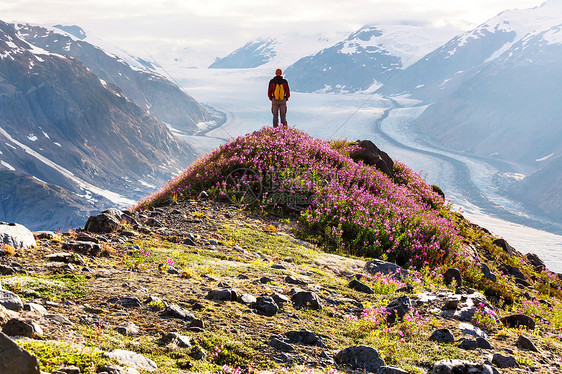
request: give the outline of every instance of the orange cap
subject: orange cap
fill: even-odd
[[[275,76],[280,76],[282,75],[282,71],[281,69],[277,69],[275,73],[277,75]]]

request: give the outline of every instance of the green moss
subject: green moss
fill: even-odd
[[[70,299],[76,299],[84,296],[89,292],[87,286],[87,279],[83,276],[79,274],[54,274],[49,276],[37,275],[32,276],[28,275],[19,275],[0,277],[0,281],[4,288],[16,293],[25,298],[44,298],[54,301],[58,301]]]

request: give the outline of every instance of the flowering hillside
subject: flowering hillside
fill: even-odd
[[[285,209],[298,212],[301,223],[307,228],[323,236],[325,241],[349,253],[383,258],[404,265],[418,267],[428,264],[445,264],[453,261],[458,250],[458,236],[442,198],[418,175],[401,163],[395,163],[393,178],[361,162],[356,162],[348,155],[354,146],[342,146],[343,142],[329,142],[317,139],[295,128],[280,127],[263,129],[233,140],[199,159],[186,170],[166,184],[161,190],[139,202],[135,209],[142,209],[169,199],[178,199],[197,195],[206,190],[213,198],[230,200],[236,203],[259,206],[270,211]]]

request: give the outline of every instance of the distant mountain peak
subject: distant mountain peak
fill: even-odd
[[[84,40],[87,36],[85,32],[81,27],[74,25],[62,25],[58,24],[60,25],[54,25],[53,27],[63,31],[75,37],[80,40]]]

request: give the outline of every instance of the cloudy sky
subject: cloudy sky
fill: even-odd
[[[2,21],[18,21],[43,24],[76,24],[104,39],[120,46],[134,50],[144,45],[146,49],[158,45],[168,48],[190,47],[195,48],[203,46],[211,50],[229,52],[250,40],[274,34],[279,30],[300,32],[353,31],[364,25],[400,21],[431,24],[438,27],[455,27],[466,30],[476,26],[506,9],[524,9],[540,5],[545,0],[286,0],[282,1],[254,0],[34,0],[0,0],[0,13]]]

